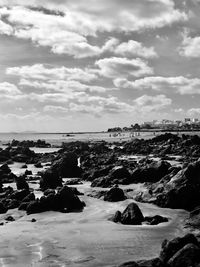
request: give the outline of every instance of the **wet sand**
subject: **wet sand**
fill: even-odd
[[[113,223],[107,219],[118,210],[122,211],[132,200],[130,199],[116,203],[105,202],[101,200],[85,196],[79,197],[87,204],[82,213],[71,213],[67,214],[56,212],[48,212],[20,217],[25,213],[14,210],[9,211],[17,220],[0,227],[1,238],[0,247],[0,266],[5,267],[20,267],[33,266],[44,267],[69,266],[86,267],[116,266],[123,262],[130,260],[136,260],[146,258],[151,258],[157,256],[163,239],[183,235],[186,230],[182,229],[183,221],[187,216],[187,212],[179,210],[162,209],[152,205],[139,203],[140,208],[145,216],[159,214],[170,218],[170,222],[154,226],[149,226],[145,225],[139,226],[127,226]],[[91,190],[88,182],[83,185],[76,186],[80,191],[85,192]],[[33,217],[37,220],[35,223],[30,222]],[[0,216],[0,220],[6,217],[6,214]]]

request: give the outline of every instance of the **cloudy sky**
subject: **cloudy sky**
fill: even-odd
[[[53,132],[66,131],[92,131],[105,130],[109,127],[120,126],[128,126],[133,123],[165,118],[170,119],[182,119],[186,117],[200,117],[200,27],[199,19],[200,15],[200,0],[62,0],[0,0],[0,131],[24,131],[28,130]]]

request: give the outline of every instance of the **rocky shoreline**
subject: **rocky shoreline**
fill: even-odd
[[[129,198],[133,200],[123,212],[118,211],[109,218],[116,223],[126,225],[138,225],[142,224],[155,225],[167,222],[171,218],[166,218],[157,214],[145,218],[135,202],[151,203],[163,208],[182,209],[189,211],[190,215],[184,225],[198,236],[200,225],[200,137],[185,135],[179,136],[167,133],[148,140],[139,139],[111,144],[104,141],[100,142],[74,142],[63,144],[58,152],[48,153],[36,153],[29,148],[35,145],[49,147],[49,144],[40,141],[36,142],[19,142],[15,140],[8,144],[7,148],[0,150],[0,213],[5,215],[8,210],[17,208],[29,214],[41,213],[47,211],[57,211],[67,213],[84,211],[85,203],[79,199],[80,193],[74,186],[85,181],[92,183],[90,197],[100,198],[102,201],[119,202]],[[120,266],[163,267],[167,266],[174,267],[200,266],[200,260],[199,256],[200,246],[198,239],[191,234],[184,237],[163,242],[161,252],[161,256],[150,261],[124,263]],[[15,175],[12,171],[13,162],[23,163],[24,174],[20,176]],[[135,193],[130,188],[122,191],[121,186],[128,186],[133,184],[143,184],[145,190]],[[35,192],[30,186],[38,182],[42,196],[36,197]],[[28,167],[31,163],[37,168],[41,168],[36,177],[31,172]],[[73,178],[64,184],[63,178]],[[16,183],[16,189],[11,188],[10,183]],[[6,220],[11,222],[12,218]]]

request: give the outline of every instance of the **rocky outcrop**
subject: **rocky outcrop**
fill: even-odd
[[[137,262],[131,261],[120,265],[119,267],[199,267],[200,265],[200,245],[197,239],[194,235],[190,234],[184,235],[186,236],[175,238],[170,241],[165,240],[163,242],[161,250],[160,255],[158,258],[150,260],[139,261]]]
[[[122,212],[121,216],[119,216],[119,212],[117,211],[118,214],[115,214],[114,218],[118,218],[118,222],[121,222],[122,224],[133,225],[139,225],[144,221],[144,217],[140,209],[136,203],[130,203],[124,211]]]
[[[200,191],[200,160],[190,164],[185,168],[181,170],[177,173],[173,171],[168,175],[167,175],[159,182],[149,186],[149,194],[143,193],[139,194],[136,199],[139,201],[150,202],[162,207],[182,209],[191,210],[200,205],[200,197],[199,199]]]
[[[132,174],[132,182],[135,183],[142,183],[146,182],[153,183],[160,181],[162,178],[168,174],[171,166],[167,161],[161,161],[157,162],[154,162],[144,167],[139,167],[134,170]]]
[[[56,171],[54,171],[50,168],[51,169],[48,169],[42,173],[41,174],[40,183],[40,187],[42,191],[44,191],[49,188],[51,189],[55,189],[60,186],[62,186],[62,179]]]
[[[111,220],[116,223],[121,223],[127,225],[140,225],[143,223],[151,225],[156,225],[164,222],[168,222],[168,218],[163,217],[159,215],[157,215],[150,217],[144,217],[139,207],[136,203],[130,203],[127,207],[122,213],[119,211],[117,211],[113,217],[112,216]]]
[[[190,213],[189,217],[186,222],[186,226],[192,228],[192,229],[196,229],[200,230],[200,206],[196,208],[191,212]]]
[[[54,162],[51,167],[51,170],[54,172],[58,173],[58,175],[62,178],[80,178],[82,173],[81,169],[78,165],[78,159],[76,154],[71,152],[72,153],[66,153],[59,159],[55,161]]]
[[[128,198],[125,195],[123,190],[118,187],[114,187],[112,188],[108,191],[105,193],[104,198],[105,201],[114,202],[122,201]]]
[[[71,188],[65,186],[61,188],[60,188],[57,193],[53,192],[52,192],[47,195],[42,196],[41,198],[31,202],[27,205],[26,210],[27,214],[40,213],[40,212],[51,211],[71,212],[76,211],[80,211],[84,208],[85,204],[85,203],[81,201]]]

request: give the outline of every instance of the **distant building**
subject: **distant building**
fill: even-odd
[[[199,123],[199,119],[197,118],[193,118],[192,121],[192,123]]]
[[[189,124],[191,123],[191,119],[189,118],[185,118],[184,121],[184,123]]]

